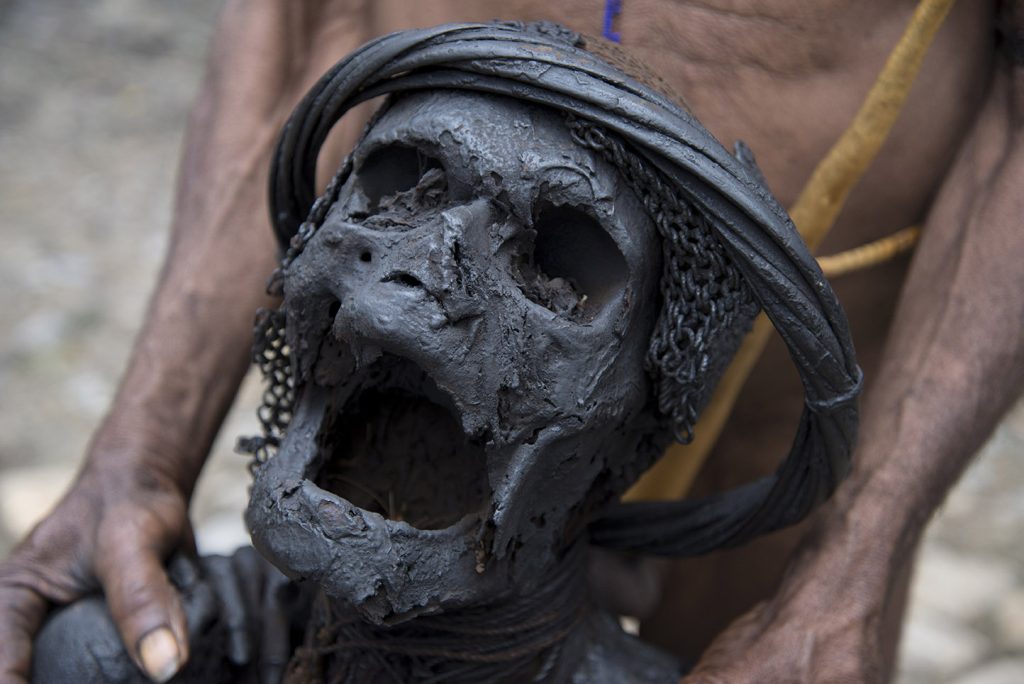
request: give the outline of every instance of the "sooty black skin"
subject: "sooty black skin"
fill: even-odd
[[[311,579],[375,624],[400,622],[422,614],[482,604],[499,597],[527,593],[600,505],[622,491],[648,463],[636,462],[655,427],[647,409],[651,391],[642,363],[656,313],[660,254],[657,233],[637,199],[612,167],[572,141],[559,114],[496,96],[447,92],[403,96],[375,124],[354,152],[354,169],[325,222],[284,275],[290,345],[299,362],[299,401],[291,427],[278,455],[257,472],[246,517],[257,548],[289,576]],[[469,441],[483,449],[484,500],[441,529],[422,529],[359,507],[316,484],[327,457],[320,451],[325,415],[334,415],[357,393],[381,358],[409,360],[429,378],[424,394],[451,410]]]
[[[189,637],[189,661],[171,681],[175,684],[263,684],[280,681],[294,644],[309,616],[310,591],[292,583],[248,546],[229,556],[206,556],[196,561],[178,553],[167,564],[168,575],[180,595]],[[127,654],[103,596],[91,594],[57,610],[47,619],[33,646],[32,684],[150,684],[151,680],[140,671]]]
[[[406,96],[391,105],[354,152],[354,169],[326,221],[285,274],[289,343],[297,360],[300,400],[280,453],[257,471],[246,516],[257,549],[290,578],[310,580],[371,624],[400,623],[424,614],[469,608],[529,594],[582,533],[595,510],[625,489],[659,449],[643,360],[659,302],[660,244],[652,223],[613,167],[572,142],[559,114],[511,100],[477,94],[437,93]],[[189,667],[173,681],[277,681],[309,615],[310,582],[300,591],[246,549],[231,559],[207,559],[193,579],[181,583],[192,651]],[[419,527],[357,506],[327,488],[325,438],[359,398],[377,387],[430,400],[429,422],[415,418],[390,424],[384,439],[403,461],[390,471],[351,472],[369,479],[414,472],[402,492],[420,506],[431,496],[451,504],[433,507],[450,519]],[[54,614],[37,643],[33,682],[90,681],[145,682],[124,651],[100,598],[83,600]],[[548,680],[595,683],[676,681],[681,671],[675,660],[622,632],[612,615],[592,605],[562,643],[560,663]],[[437,432],[435,442],[451,440],[451,427],[436,419],[438,406],[451,414],[469,447],[450,465],[415,432]],[[417,472],[407,455],[431,459],[428,472]],[[572,571],[587,583],[585,563]],[[411,190],[395,193],[399,176]]]

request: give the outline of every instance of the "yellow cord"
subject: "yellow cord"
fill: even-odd
[[[952,5],[953,0],[921,0],[908,25],[851,123],[816,168],[790,212],[796,227],[813,252],[834,223],[850,192],[876,155],[892,128],[912,86],[929,45]],[[750,372],[760,357],[772,330],[770,321],[761,313],[720,382],[695,429],[695,441],[688,445],[675,444],[624,496],[623,500],[673,500],[685,496],[721,431]]]
[[[818,257],[818,263],[825,275],[831,279],[851,272],[861,270],[879,264],[911,249],[916,243],[920,234],[920,228],[916,226],[911,226],[886,237],[834,255]]]

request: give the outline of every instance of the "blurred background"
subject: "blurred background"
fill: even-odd
[[[185,118],[199,83],[219,2],[201,0],[0,0],[0,292],[5,293],[0,311],[0,557],[48,510],[72,477],[92,431],[110,402],[161,262],[170,217],[171,199]],[[932,524],[921,553],[900,668],[899,683],[1018,684],[1024,681],[1024,461],[1024,405],[1014,408]],[[232,452],[237,435],[257,433],[258,381],[250,374],[204,472],[192,510],[201,549],[226,553],[247,540],[241,519],[248,481],[245,458]]]

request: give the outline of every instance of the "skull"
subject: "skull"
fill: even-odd
[[[394,622],[528,592],[568,545],[579,538],[596,510],[623,490],[658,452],[664,431],[656,417],[643,359],[658,308],[659,238],[641,203],[613,166],[573,141],[559,113],[499,96],[451,92],[404,95],[391,103],[354,150],[352,170],[323,224],[285,272],[285,308],[298,397],[292,423],[277,455],[257,471],[247,518],[256,546],[287,574],[318,581],[328,594],[351,605],[372,623]]]

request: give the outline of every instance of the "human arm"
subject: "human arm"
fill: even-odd
[[[187,503],[208,450],[247,365],[253,312],[267,302],[263,285],[274,264],[275,244],[266,217],[266,171],[277,130],[301,93],[331,62],[363,41],[362,3],[330,0],[228,0],[214,42],[209,72],[191,119],[181,169],[169,253],[126,373],[109,414],[95,434],[76,482],[57,507],[0,566],[0,682],[23,682],[28,677],[31,638],[51,603],[65,603],[93,590],[104,592],[132,658],[139,660],[139,642],[146,635],[168,627],[172,638],[163,642],[163,662],[181,661],[185,657],[184,627],[177,596],[164,575],[163,561],[174,548],[189,546]],[[160,660],[161,649],[150,648],[152,663]]]
[[[1024,270],[1020,266],[1024,237],[1020,219],[1024,210],[1024,67],[1000,61],[987,99],[930,212],[901,299],[876,387],[866,399],[854,469],[793,560],[777,594],[733,625],[710,648],[686,683],[778,681],[837,682],[886,681],[891,675],[901,603],[917,544],[928,520],[1010,403],[1018,396],[1024,377]]]

